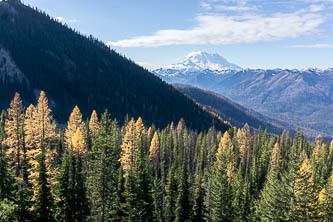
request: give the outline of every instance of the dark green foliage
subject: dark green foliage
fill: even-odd
[[[54,205],[53,198],[50,191],[50,185],[48,181],[47,171],[45,161],[45,156],[43,153],[38,156],[38,165],[37,170],[38,174],[37,183],[36,198],[34,202],[34,211],[35,217],[34,219],[41,222],[54,221]]]
[[[8,199],[2,199],[4,200],[0,200],[0,221],[3,222],[11,222],[16,220],[16,215],[17,205],[15,205],[13,201],[9,201]]]
[[[180,222],[182,222],[191,221],[192,213],[192,203],[191,199],[192,199],[191,193],[191,189],[188,176],[188,172],[185,158],[184,158],[182,166],[180,169],[179,173],[178,190],[177,188],[178,195],[176,201],[176,216],[175,221]]]
[[[177,182],[175,178],[174,170],[172,169],[170,169],[168,174],[167,181],[167,182],[165,186],[166,198],[165,196],[166,207],[164,213],[165,214],[164,217],[165,217],[167,221],[174,221],[175,219],[176,204],[177,192]]]
[[[3,150],[0,149],[0,201],[5,200],[3,199],[13,200],[15,199],[14,186],[14,179],[8,168],[6,157]],[[1,144],[1,140],[0,143]]]
[[[66,151],[63,157],[62,162],[59,177],[58,175],[57,194],[57,199],[58,197],[57,206],[58,210],[57,215],[57,221],[76,221],[81,222],[86,221],[89,214],[90,214],[89,207],[89,203],[86,194],[86,190],[83,178],[82,169],[82,164],[80,160],[75,157],[71,151]]]
[[[0,2],[0,45],[7,50],[17,65],[27,78],[29,83],[6,80],[0,83],[0,109],[8,106],[9,102],[15,91],[21,92],[23,101],[31,104],[34,100],[34,89],[40,89],[45,91],[56,106],[53,107],[56,120],[64,124],[74,105],[78,105],[84,117],[88,117],[93,106],[100,114],[105,108],[112,107],[113,115],[122,123],[126,113],[138,119],[139,115],[149,124],[154,123],[158,127],[164,127],[170,122],[184,118],[191,128],[199,130],[207,129],[212,125],[221,130],[226,130],[228,126],[199,107],[191,100],[143,68],[107,47],[104,43],[91,36],[87,37],[61,24],[43,12],[21,5],[8,2]]]
[[[89,167],[88,188],[92,206],[92,219],[99,221],[107,221],[114,217],[117,211],[118,206],[114,204],[117,197],[118,169],[120,165],[118,161],[120,153],[119,141],[119,131],[117,121],[113,121],[110,119],[110,115],[107,111],[101,116],[100,127],[96,137],[93,141],[92,149],[89,154],[90,158]]]
[[[197,222],[203,221],[205,220],[206,208],[205,203],[204,205],[205,190],[203,186],[203,181],[200,176],[199,176],[197,180],[196,185],[194,192],[193,199],[193,208],[192,213],[193,211],[193,217],[192,221]]]
[[[226,165],[224,160],[220,165],[216,167],[215,171],[212,177],[212,206],[210,210],[213,212],[211,213],[213,221],[233,221],[233,217],[232,200],[233,199],[232,192],[232,188],[230,184],[228,183],[228,179],[226,171]]]

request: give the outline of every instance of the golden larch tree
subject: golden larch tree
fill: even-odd
[[[271,169],[269,170],[274,170],[278,169],[279,166],[282,161],[280,159],[280,146],[279,139],[275,144],[272,150],[270,158],[270,165]]]
[[[152,140],[151,143],[149,151],[149,156],[150,160],[156,160],[158,158],[159,154],[159,150],[160,146],[158,134],[159,133],[155,132]]]
[[[314,182],[314,177],[311,163],[307,157],[306,157],[302,163],[300,168],[297,173],[297,177],[295,181],[294,191],[296,200],[296,215],[300,221],[313,221],[317,216],[317,211],[319,194],[317,192]]]
[[[223,136],[220,140],[217,152],[216,153],[216,162],[217,166],[220,166],[221,164],[222,159],[222,155],[227,155],[225,154],[229,151],[233,151],[233,145],[230,136],[230,135],[227,130],[223,135]]]
[[[238,130],[237,134],[237,138],[239,149],[239,155],[242,163],[246,158],[251,145],[251,136],[250,129],[248,124],[245,124],[243,128]]]
[[[38,158],[41,154],[45,154],[45,160],[48,173],[50,176],[50,178],[53,178],[57,171],[56,166],[56,153],[55,144],[57,136],[56,133],[56,125],[51,114],[51,110],[48,104],[48,100],[44,91],[41,91],[36,107],[31,106],[27,109],[26,116],[26,121],[24,127],[26,136],[25,137],[25,142],[27,145],[27,156],[31,167],[29,170],[30,174],[29,176],[35,187],[36,183],[36,179],[38,178]]]
[[[71,114],[67,123],[67,127],[64,134],[65,138],[65,144],[67,148],[71,148],[72,143],[72,139],[78,128],[80,128],[81,132],[84,132],[84,124],[82,120],[82,115],[78,106],[75,106]]]
[[[24,109],[21,98],[19,93],[16,93],[12,101],[11,100],[10,106],[7,111],[8,115],[5,125],[6,138],[4,141],[5,146],[7,147],[6,154],[8,158],[10,167],[15,173],[16,177],[20,176],[19,175],[21,162],[23,153],[22,152],[23,138],[23,134],[22,130],[24,122]]]
[[[90,133],[94,136],[96,135],[99,128],[99,125],[98,116],[95,110],[93,110],[93,111],[90,118],[89,123],[89,127]]]
[[[325,152],[326,148],[326,144],[324,143],[322,138],[321,136],[317,136],[315,139],[313,153],[312,152],[312,157],[313,161],[317,164],[320,164],[322,159],[323,159]]]
[[[87,150],[84,148],[86,147],[85,142],[85,138],[80,128],[78,128],[76,132],[72,138],[72,141],[71,145],[73,150],[77,155],[80,159],[81,155],[86,154]]]
[[[139,151],[135,145],[136,133],[136,128],[134,119],[132,118],[128,123],[126,127],[125,134],[124,138],[123,138],[121,147],[122,151],[119,161],[120,161],[124,173],[125,178],[129,173],[135,166],[136,158],[137,160],[137,155],[139,155]]]

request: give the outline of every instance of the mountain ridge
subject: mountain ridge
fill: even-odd
[[[333,135],[333,118],[329,115],[333,110],[333,68],[323,69],[310,68],[306,69],[253,69],[231,70],[218,72],[214,70],[195,70],[188,72],[161,69],[152,72],[167,82],[173,84],[177,83],[194,86],[221,94],[238,103],[246,107],[268,116],[291,124],[303,129],[306,134],[310,136],[316,136],[316,134],[320,134],[325,137]]]
[[[25,105],[34,104],[36,100],[36,95],[41,90],[45,91],[48,97],[56,119],[60,123],[65,123],[74,106],[78,104],[85,119],[89,117],[93,109],[100,113],[107,109],[121,122],[125,121],[126,114],[135,118],[142,117],[148,126],[153,123],[158,127],[163,127],[172,122],[178,122],[182,117],[190,128],[200,130],[207,130],[211,125],[225,132],[229,127],[215,117],[211,115],[175,89],[146,70],[112,50],[102,42],[92,36],[88,37],[82,35],[76,31],[60,23],[45,13],[14,1],[0,2],[0,44],[2,51],[10,55],[10,60],[24,75],[29,82],[10,81],[7,77],[5,81],[0,81],[0,109],[7,108],[16,91],[20,93]],[[5,76],[4,72],[0,72],[0,76]]]

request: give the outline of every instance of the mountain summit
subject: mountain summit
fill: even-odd
[[[210,70],[214,71],[235,70],[241,70],[242,68],[234,64],[228,62],[225,58],[220,55],[216,53],[212,54],[205,52],[198,51],[196,52],[192,52],[187,55],[184,61],[181,62],[176,64],[165,67],[168,69],[174,69],[193,72],[194,71]]]

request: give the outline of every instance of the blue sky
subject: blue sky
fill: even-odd
[[[205,51],[220,54],[230,61],[245,68],[306,68],[311,67],[324,68],[333,67],[333,0],[138,0],[23,0],[24,3],[41,9],[85,34],[91,34],[108,44],[118,52],[125,55],[133,60],[150,68],[176,63],[180,61],[191,51]]]

